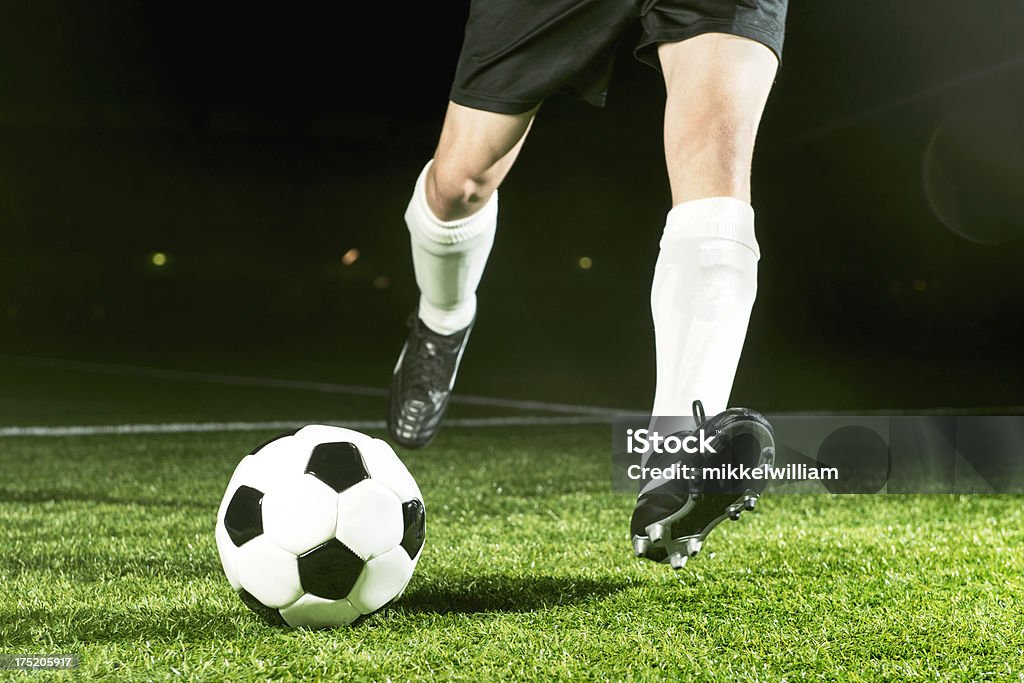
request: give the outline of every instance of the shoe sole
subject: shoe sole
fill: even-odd
[[[647,535],[633,535],[632,540],[635,555],[668,564],[676,571],[684,568],[689,558],[695,557],[700,551],[706,538],[719,524],[727,519],[738,521],[743,511],[754,511],[759,494],[750,488],[739,494],[698,494],[689,496],[686,503],[677,511],[644,527]],[[672,526],[677,522],[686,518],[703,502],[710,497],[732,499],[732,503],[725,503],[721,513],[706,523],[698,533],[679,536],[672,536]],[[774,435],[758,421],[744,421],[743,424],[755,427],[763,436],[767,435],[770,446],[762,447],[756,466],[775,463]],[[741,422],[737,421],[722,426],[720,433]],[[715,501],[721,506],[723,501]]]
[[[719,524],[727,519],[738,521],[743,511],[753,511],[759,495],[749,490],[725,508],[722,514],[712,519],[698,533],[674,538],[670,536],[672,524],[688,515],[699,502],[693,497],[677,512],[646,527],[647,536],[633,536],[634,553],[638,557],[647,557],[654,560],[664,552],[664,559],[655,560],[669,565],[676,570],[684,568],[689,558],[695,557],[700,551],[706,538]]]

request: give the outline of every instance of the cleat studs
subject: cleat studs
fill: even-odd
[[[693,557],[697,555],[700,550],[702,546],[702,542],[696,538],[689,538],[686,542],[686,551],[689,557]]]
[[[679,570],[685,567],[688,558],[680,553],[677,552],[670,555],[668,559],[671,567],[675,570]]]
[[[740,510],[730,509],[728,513],[729,520],[736,521],[740,518]]]
[[[665,532],[666,530],[664,526],[659,524],[653,524],[646,528],[651,543],[659,543],[665,536]]]
[[[633,538],[633,545],[635,556],[639,558],[645,556],[650,545],[648,539],[639,536]]]
[[[756,503],[756,498],[749,498],[744,501],[743,506],[748,512],[754,510]]]

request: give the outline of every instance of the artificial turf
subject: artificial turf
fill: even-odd
[[[680,572],[632,558],[627,536],[630,496],[609,493],[609,429],[597,426],[449,429],[426,451],[401,454],[422,488],[428,509],[427,544],[413,580],[400,602],[351,628],[329,631],[286,630],[266,626],[244,607],[221,574],[212,533],[218,499],[238,458],[268,435],[263,432],[0,439],[4,477],[0,485],[0,642],[4,653],[78,653],[78,671],[45,675],[126,679],[260,680],[320,676],[331,680],[530,679],[621,680],[1017,680],[1024,672],[1024,518],[1018,496],[765,496],[756,512],[714,531],[701,554]],[[26,674],[7,671],[0,675],[20,679]]]

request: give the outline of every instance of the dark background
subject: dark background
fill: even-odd
[[[466,3],[354,8],[348,3],[270,7],[71,1],[0,4],[0,353],[120,362],[384,385],[404,337],[404,320],[416,297],[402,215],[414,180],[436,141],[465,21]],[[784,63],[762,125],[753,176],[761,253],[759,296],[732,398],[763,409],[973,408],[1023,405],[1021,223],[1017,209],[1024,181],[1024,5],[1010,0],[916,2],[795,2],[790,12]],[[631,59],[632,34],[623,43],[605,110],[558,96],[545,105],[518,164],[503,187],[499,233],[480,295],[481,313],[460,381],[462,391],[645,409],[653,393],[653,335],[647,300],[660,231],[670,203],[661,147],[662,84],[657,73]],[[345,267],[340,256],[355,246],[361,258]],[[152,265],[154,252],[167,254],[165,266]],[[577,267],[581,255],[594,260],[589,271]]]

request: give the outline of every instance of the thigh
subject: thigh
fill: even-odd
[[[684,41],[663,43],[658,46],[658,54],[670,104],[679,105],[681,112],[703,111],[709,115],[714,111],[720,111],[724,117],[758,120],[776,75],[778,62],[771,50],[759,42],[727,33],[705,33]]]
[[[773,51],[760,42],[731,34],[707,33],[683,41],[659,44],[658,54],[666,85],[665,137],[666,157],[674,203],[710,196],[733,196],[749,202],[749,177],[755,137],[762,113],[779,64]]]

